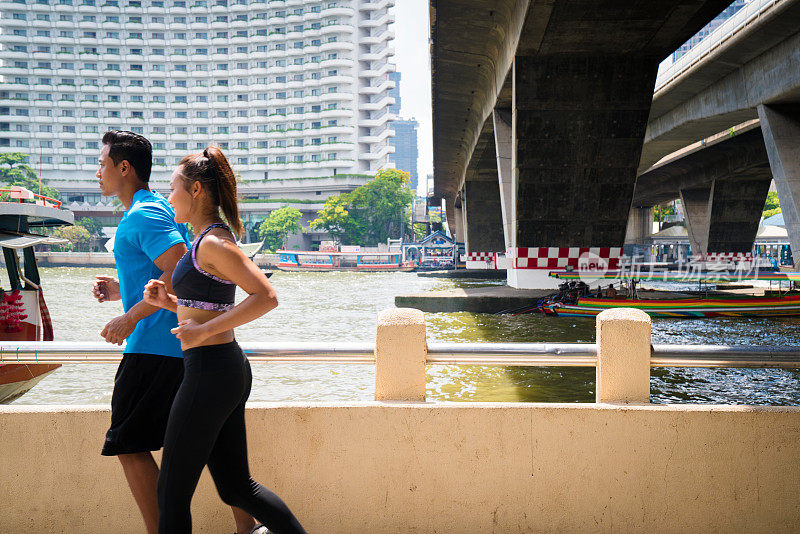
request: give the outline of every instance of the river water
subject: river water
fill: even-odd
[[[278,293],[280,306],[265,316],[236,330],[239,341],[374,341],[377,312],[394,306],[394,295],[498,283],[483,281],[458,281],[419,277],[413,273],[276,273],[270,278]],[[489,366],[432,366],[428,367],[428,399],[442,401],[505,401],[594,402],[594,368],[532,368]],[[654,369],[650,383],[653,403],[711,403],[800,405],[800,370]],[[368,365],[278,364],[254,364],[251,401],[372,401],[374,386],[374,367]],[[509,316],[465,313],[426,314],[428,341],[462,342],[594,342],[595,324],[593,319],[545,317],[538,315]],[[95,275],[114,273],[108,269],[82,268],[44,268],[41,272],[45,296],[53,318],[56,339],[67,341],[102,341],[99,334],[105,323],[123,310],[118,302],[99,304],[91,297],[91,288]],[[653,343],[784,345],[800,345],[800,318],[780,319],[746,319],[733,318],[707,320],[653,319]],[[116,365],[98,364],[64,365],[14,404],[109,404]]]

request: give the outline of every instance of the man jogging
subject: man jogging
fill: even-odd
[[[112,415],[102,454],[118,457],[149,534],[156,534],[158,522],[156,488],[159,470],[151,451],[162,448],[167,420],[173,400],[184,374],[180,341],[169,331],[178,325],[175,313],[147,304],[142,300],[143,288],[150,279],[160,279],[171,289],[172,272],[190,244],[185,226],[175,223],[173,210],[164,197],[148,188],[153,154],[150,142],[141,135],[124,131],[111,131],[104,134],[97,175],[102,195],[117,197],[126,209],[114,237],[114,254],[119,282],[111,277],[98,277],[92,292],[99,302],[122,300],[124,313],[108,322],[100,334],[106,341],[120,345],[127,340],[122,361],[116,374],[111,404]],[[244,511],[233,508],[238,534],[266,532]]]

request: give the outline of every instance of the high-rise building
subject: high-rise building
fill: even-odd
[[[418,173],[417,169],[418,161],[418,137],[417,133],[418,123],[415,119],[400,119],[392,122],[390,127],[394,130],[395,134],[391,141],[395,149],[394,153],[390,155],[390,159],[396,168],[410,173],[410,188],[415,191],[418,186]],[[424,196],[423,192],[417,192],[417,196]]]
[[[401,73],[395,71],[389,74],[389,78],[394,82],[394,87],[388,91],[394,102],[389,108],[390,112],[398,118],[389,124],[394,131],[394,136],[390,141],[395,150],[389,158],[396,168],[410,173],[410,186],[412,190],[416,190],[418,185],[418,137],[417,133],[418,123],[413,119],[404,119],[400,117],[401,111],[401,102],[400,91]],[[423,192],[418,192],[418,196],[425,196]]]
[[[722,24],[726,20],[730,18],[751,0],[734,0],[731,4],[693,36],[685,43],[673,52],[672,59],[674,61],[678,59],[695,46]]]
[[[400,91],[401,73],[396,71],[395,71],[388,74],[389,79],[394,82],[394,87],[389,90],[390,96],[394,99],[394,103],[389,107],[390,112],[395,115],[399,116],[401,112],[401,100]]]
[[[111,129],[127,129],[146,135],[154,145],[153,181],[165,182],[180,158],[213,143],[224,149],[245,187],[272,179],[324,177],[340,174],[370,175],[387,164],[391,151],[391,97],[393,64],[391,0],[0,0],[0,150],[31,153],[31,164],[45,180],[60,189],[94,177],[102,132]]]

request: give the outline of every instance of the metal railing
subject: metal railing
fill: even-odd
[[[597,346],[593,343],[428,343],[426,363],[440,365],[474,365],[580,367],[595,367],[597,363]],[[800,369],[800,346],[775,347],[699,345],[675,345],[655,344],[651,351],[651,367],[752,368],[769,368]],[[374,343],[280,342],[246,342],[240,344],[252,363],[356,364],[375,365]],[[118,363],[122,356],[122,347],[104,343],[66,342],[0,342],[0,364],[47,364]]]
[[[658,73],[655,85],[656,94],[687,72],[742,31],[750,27],[769,11],[786,0],[753,0],[716,28],[713,32],[675,61]]]

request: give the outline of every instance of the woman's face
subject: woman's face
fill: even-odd
[[[186,189],[186,185],[182,173],[182,167],[178,167],[172,174],[170,182],[170,194],[167,201],[172,205],[175,212],[175,221],[178,223],[184,223],[189,222],[193,204],[198,192],[194,195]],[[192,184],[192,189],[199,188],[196,182]]]

